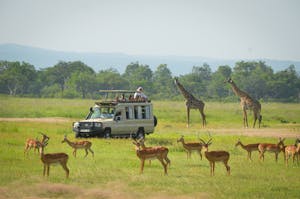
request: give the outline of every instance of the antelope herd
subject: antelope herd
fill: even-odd
[[[298,164],[300,153],[300,139],[297,138],[294,145],[284,145],[285,139],[280,138],[277,144],[269,143],[256,143],[244,145],[239,139],[235,145],[235,147],[240,146],[247,151],[247,158],[252,161],[251,154],[254,151],[259,151],[259,160],[264,161],[264,156],[265,152],[270,152],[275,154],[275,161],[278,162],[278,153],[283,152],[285,164],[288,166],[288,161],[291,156],[294,164],[296,158]],[[202,149],[204,152],[205,158],[209,161],[210,167],[210,175],[213,176],[216,162],[222,162],[226,169],[228,175],[230,175],[230,167],[228,163],[231,154],[227,151],[221,150],[209,151],[208,148],[212,143],[212,137],[206,142],[198,136],[199,142],[185,142],[182,135],[177,141],[177,143],[181,142],[184,149],[187,153],[187,159],[191,158],[192,151],[196,151],[202,160]],[[60,164],[66,173],[66,178],[69,178],[69,170],[67,163],[69,158],[68,154],[62,152],[58,153],[50,153],[44,154],[44,150],[47,145],[50,138],[41,132],[42,140],[34,139],[27,139],[25,143],[24,156],[28,155],[29,149],[34,148],[34,151],[39,150],[41,160],[44,166],[43,175],[47,174],[49,176],[50,165],[56,164]],[[133,143],[135,146],[136,156],[141,160],[140,173],[143,173],[145,161],[155,159],[159,160],[163,167],[165,176],[167,175],[168,166],[170,167],[171,162],[168,157],[169,149],[163,146],[159,146],[145,147],[145,138],[137,139],[139,140],[133,138]],[[84,157],[87,157],[89,150],[94,158],[94,152],[91,148],[92,144],[90,141],[85,141],[71,142],[65,135],[62,143],[66,143],[74,149],[73,154],[76,159],[76,149],[84,149],[86,153]]]

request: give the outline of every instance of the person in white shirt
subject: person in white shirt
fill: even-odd
[[[143,88],[142,87],[138,87],[138,88],[135,93],[134,96],[134,98],[135,100],[142,99],[147,101],[147,97],[143,92]]]

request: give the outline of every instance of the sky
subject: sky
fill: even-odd
[[[195,56],[225,59],[262,59],[260,58],[283,60],[300,61],[300,0],[294,0],[105,0],[0,0],[0,43],[12,43],[60,51],[114,53],[123,53],[131,55],[162,55]]]

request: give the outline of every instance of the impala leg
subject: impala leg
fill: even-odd
[[[89,150],[85,149],[86,154],[85,157],[87,157],[88,153],[88,151]]]
[[[225,166],[227,171],[227,174],[230,175],[230,166],[228,164],[228,160],[225,160],[224,163]]]
[[[90,147],[89,150],[92,154],[93,158],[94,156],[94,152]]]
[[[44,164],[43,175],[44,176],[45,176],[46,168],[46,164]]]
[[[169,168],[171,163],[171,162],[169,158],[167,156],[164,158],[167,163],[165,164],[169,165]]]
[[[163,166],[164,170],[164,174],[167,175],[167,164],[164,163],[163,158],[159,157],[161,158],[158,158],[158,159],[161,163]]]
[[[145,160],[141,160],[141,164],[140,173],[142,174],[143,173],[144,165]]]
[[[61,162],[61,166],[62,166],[66,173],[66,178],[70,177],[69,176],[69,170],[67,166],[67,162]]]
[[[76,149],[74,149],[73,152],[74,157],[76,158]]]
[[[251,155],[251,151],[249,151],[248,154],[248,158],[252,161]]]
[[[198,150],[199,155],[201,160],[202,160],[202,155],[201,150]]]
[[[50,164],[47,164],[47,176],[49,176]]]
[[[277,163],[278,160],[278,153],[275,153],[275,159]]]
[[[212,173],[213,177],[214,176],[215,166],[215,162],[213,162]]]

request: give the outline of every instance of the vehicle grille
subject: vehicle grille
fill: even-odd
[[[91,122],[83,122],[81,123],[80,124],[80,128],[83,129],[88,129],[92,127],[93,127],[93,123]]]

